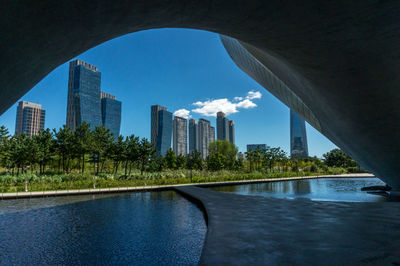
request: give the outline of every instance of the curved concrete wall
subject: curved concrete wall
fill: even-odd
[[[305,0],[297,5],[278,0],[260,1],[256,0],[220,1],[171,1],[155,0],[151,1],[99,0],[90,1],[64,0],[55,1],[49,0],[5,0],[0,2],[0,48],[0,113],[2,113],[55,68],[83,52],[110,39],[133,32],[146,29],[168,27],[194,28],[212,31],[238,39],[242,47],[267,71],[273,74],[273,81],[280,87],[266,87],[276,95],[291,107],[297,108],[304,118],[363,165],[389,184],[400,189],[400,166],[398,162],[400,151],[400,92],[398,87],[400,83],[400,55],[399,42],[400,3],[395,1],[331,1]],[[261,83],[250,69],[242,68]]]

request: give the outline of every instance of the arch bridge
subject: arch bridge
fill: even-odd
[[[106,0],[83,1],[73,0],[3,0],[0,4],[0,48],[0,114],[6,110],[56,67],[97,45],[122,35],[146,29],[172,27],[202,29],[221,34],[223,43],[233,60],[248,74],[301,116],[324,135],[354,158],[357,162],[396,189],[400,189],[400,87],[400,3],[396,1],[326,1],[308,0],[291,2],[278,0],[260,1],[256,0],[218,1],[139,0],[135,1],[119,0],[110,1]]]

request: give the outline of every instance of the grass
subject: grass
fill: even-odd
[[[213,172],[209,171],[193,171],[191,180],[189,170],[175,170],[159,172],[145,172],[142,176],[137,169],[128,177],[121,174],[110,174],[102,173],[96,177],[93,174],[87,173],[54,174],[50,173],[39,176],[35,174],[22,174],[15,176],[4,174],[0,175],[0,193],[18,192],[31,191],[67,190],[80,189],[105,188],[130,187],[143,186],[169,185],[195,183],[216,182],[248,180],[277,178],[303,176],[313,176],[331,174],[341,174],[346,173],[345,169],[339,168],[332,168],[325,172],[273,172],[255,171],[251,172],[222,170]]]

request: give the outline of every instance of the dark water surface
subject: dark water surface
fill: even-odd
[[[210,189],[216,190],[222,192],[227,192],[240,194],[293,199],[300,198],[308,198],[312,200],[331,201],[364,202],[370,202],[385,201],[385,198],[381,196],[369,194],[360,190],[364,186],[385,185],[383,182],[376,178],[322,178],[320,179],[315,179],[288,181],[264,183],[260,183],[241,185],[232,186],[210,187]]]
[[[40,264],[55,265],[106,265],[113,264],[126,265],[130,264],[139,265],[193,265],[198,264],[206,232],[206,224],[201,210],[196,206],[173,191],[153,192],[124,194],[109,196],[78,196],[54,198],[9,200],[0,201],[0,265]]]

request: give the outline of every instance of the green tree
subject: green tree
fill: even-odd
[[[170,148],[167,152],[165,156],[165,160],[167,168],[170,169],[175,169],[176,167],[176,161],[177,159],[174,151]]]
[[[36,146],[36,150],[35,148],[36,154],[32,155],[36,158],[38,165],[39,163],[39,174],[43,174],[45,170],[47,164],[52,158],[54,150],[53,143],[53,135],[49,129],[44,130],[46,131],[40,131],[38,135],[34,135],[32,138],[35,146]]]
[[[203,167],[203,160],[202,160],[200,152],[196,151],[198,150],[194,150],[188,155],[187,160],[187,166],[189,170],[190,168],[190,175],[191,181],[192,183],[193,169],[196,169],[201,170]]]
[[[59,158],[58,165],[59,173],[60,171],[60,166],[62,163],[62,168],[64,172],[68,172],[71,156],[73,154],[74,142],[74,135],[70,128],[69,128],[64,125],[62,129],[61,127],[58,131],[55,129],[53,129],[55,139],[54,140],[54,146]]]
[[[91,151],[93,138],[92,137],[92,132],[90,129],[90,125],[84,121],[84,122],[79,125],[76,129],[74,134],[75,136],[75,142],[74,140],[75,147],[74,151],[76,152],[75,157],[77,157],[80,162],[80,164],[81,172],[84,173],[85,169],[85,156]]]
[[[129,176],[131,173],[132,165],[136,163],[140,160],[141,144],[140,139],[133,134],[126,138],[125,143],[125,176],[127,176],[128,167],[129,169]]]
[[[353,167],[357,166],[356,162],[349,156],[341,150],[339,149],[334,149],[329,152],[324,154],[323,155],[325,164],[328,166],[333,167]]]
[[[95,173],[96,173],[97,176],[102,169],[103,169],[104,163],[107,158],[107,153],[106,153],[109,149],[109,147],[113,141],[113,134],[110,132],[111,131],[103,126],[98,126],[100,127],[95,127],[95,129],[92,134],[93,138],[92,140],[93,140],[91,147],[92,155],[92,160],[94,164],[96,169]]]
[[[176,158],[176,168],[179,169],[185,168],[186,164],[186,157],[182,155],[178,155]]]
[[[155,152],[153,145],[145,138],[142,138],[140,142],[139,143],[139,160],[141,164],[141,174],[142,176],[146,166],[147,164],[148,166],[150,159]]]
[[[227,161],[225,156],[222,154],[218,152],[214,152],[207,157],[207,168],[214,171],[221,170],[225,167],[224,162],[226,162]]]
[[[233,169],[234,167],[238,151],[238,148],[227,140],[218,140],[209,144],[208,150],[210,155],[217,153],[218,153],[223,156],[224,160],[223,164],[225,168]]]
[[[127,141],[125,141],[123,136],[120,135],[116,140],[110,143],[108,152],[109,156],[113,162],[113,168],[112,173],[117,173],[120,165],[122,162],[127,161],[126,157],[127,145]]]

